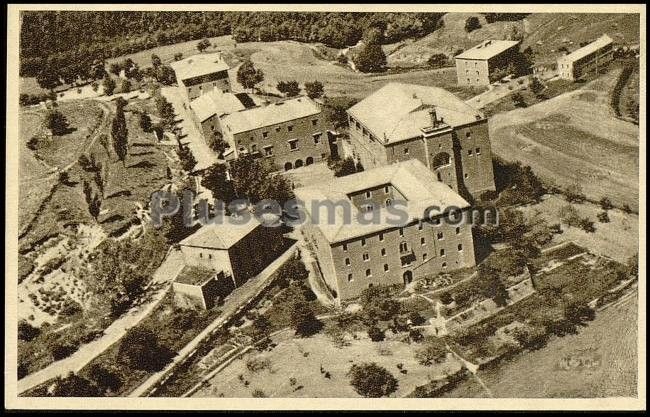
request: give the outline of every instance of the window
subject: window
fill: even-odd
[[[287,128],[288,132],[292,132],[293,131],[293,127],[292,125],[288,125]]]
[[[386,256],[386,250],[387,249],[383,248],[381,250],[381,256]]]
[[[476,155],[480,155],[481,153],[480,147],[477,147],[475,150]]]
[[[366,198],[370,198],[372,194],[371,191],[366,191],[365,194]]]
[[[266,146],[268,147],[264,147],[265,155],[268,156],[272,156],[273,154],[273,147],[271,146]]]
[[[366,242],[365,238],[362,238],[361,241],[361,246],[366,246]]]
[[[297,150],[298,148],[298,141],[299,140],[296,139],[288,141],[290,149],[291,150]]]
[[[409,154],[409,150],[408,148],[404,148],[404,154],[407,155]]]
[[[365,204],[361,206],[362,210],[362,211],[369,212],[373,210],[374,209],[374,205],[371,203],[369,204]]]
[[[315,144],[319,144],[321,136],[321,133],[316,133],[318,134],[313,134],[313,139]]]
[[[437,239],[439,240],[443,240],[444,238],[443,232],[438,232],[437,235]]]
[[[390,199],[386,199],[385,201],[385,205],[388,207],[392,205],[392,200]]]
[[[379,241],[383,241],[384,240],[384,236],[383,233],[380,233],[378,237],[379,237]]]
[[[466,172],[464,175],[464,178],[468,179],[466,178],[468,178],[468,174]]]
[[[342,247],[343,251],[347,251],[347,244],[343,244]]]
[[[262,134],[263,138],[267,138],[269,133],[268,131],[264,131],[266,132],[262,132]]]
[[[407,242],[401,242],[399,246],[400,252],[407,252],[408,250],[408,246]]]
[[[460,234],[460,227],[456,227],[456,229],[455,230],[457,235]]]
[[[212,259],[212,254],[208,254],[208,258],[211,259]]]
[[[442,268],[446,268],[447,267],[447,263],[445,262],[442,263]]]
[[[419,231],[423,230],[423,222],[419,222],[418,225],[418,229]]]
[[[422,258],[424,262],[426,260],[428,256],[427,253],[423,253]]]
[[[399,230],[399,236],[402,237],[404,236],[404,230],[405,229],[401,228]]]
[[[348,280],[348,282],[352,282],[353,280],[353,276],[352,274],[348,274],[347,278]]]
[[[384,188],[384,193],[388,194],[389,192],[389,188],[390,187],[386,186]]]
[[[275,129],[276,132],[280,132],[281,128],[280,126],[277,126]]]
[[[318,123],[318,119],[314,119],[310,122],[312,122],[312,126],[316,126]]]
[[[473,152],[472,149],[469,149],[468,151],[468,155],[472,155]]]
[[[345,258],[345,264],[346,266],[350,266],[350,260],[349,258]]]
[[[371,277],[372,275],[372,274],[370,269],[366,269],[365,273],[366,277]]]
[[[445,253],[445,249],[440,249],[440,256],[446,256]]]
[[[463,246],[462,244],[458,244],[458,250],[459,252],[463,251]]]
[[[362,257],[364,261],[368,261],[369,259],[369,255],[368,253],[364,253]]]
[[[254,144],[252,145],[251,146],[251,152],[254,153],[257,151],[257,148],[255,144]]]
[[[389,267],[388,264],[384,264],[384,270],[385,272],[389,271]]]
[[[423,237],[419,240],[421,241],[421,245],[426,245],[426,241],[424,237]]]
[[[199,257],[202,258],[203,258],[203,253],[199,253]]]

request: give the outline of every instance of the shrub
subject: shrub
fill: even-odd
[[[375,326],[373,326],[368,329],[368,335],[370,339],[374,342],[376,342],[383,341],[385,337],[384,332],[379,328]]]
[[[600,205],[602,209],[606,211],[611,209],[614,207],[612,203],[607,197],[603,197],[599,202]]]
[[[570,205],[566,205],[559,209],[559,217],[563,223],[569,226],[578,227],[580,226],[580,218],[576,209]]]
[[[268,396],[263,391],[259,389],[255,389],[252,393],[252,397],[257,398],[264,398]]]
[[[365,397],[376,398],[387,396],[396,391],[398,386],[398,381],[389,371],[375,363],[363,363],[361,364],[354,364],[349,371],[350,383],[357,393]]]
[[[56,342],[51,348],[51,354],[52,358],[56,361],[63,359],[69,356],[77,350],[78,346],[72,343],[68,342]]]
[[[465,31],[469,33],[482,27],[478,18],[478,17],[473,16],[468,18],[467,18],[465,22]]]
[[[417,326],[423,325],[426,321],[424,317],[419,313],[417,312],[411,312],[408,317],[411,322],[412,325]]]
[[[30,341],[37,337],[40,333],[40,329],[31,325],[29,322],[23,319],[18,322],[18,336],[19,340]]]
[[[256,373],[266,369],[270,368],[271,364],[270,360],[267,358],[261,358],[257,357],[255,358],[251,358],[246,361],[246,368],[251,372]]]
[[[587,217],[580,219],[580,228],[581,228],[588,233],[594,233],[596,229],[594,225],[594,222]]]
[[[348,59],[346,55],[342,54],[341,54],[337,56],[337,62],[339,62],[341,64],[346,64],[348,63]]]
[[[604,223],[608,223],[610,220],[607,211],[603,211],[599,213],[598,212],[597,218],[599,222]]]
[[[631,208],[628,204],[624,204],[622,207],[622,209],[625,213],[630,214],[632,213],[632,209]]]
[[[585,201],[586,197],[580,185],[576,183],[568,186],[565,190],[565,198],[568,202],[575,203],[581,203]]]
[[[121,341],[117,356],[119,361],[124,363],[134,369],[149,371],[158,371],[164,368],[165,365],[170,362],[175,353],[159,343],[157,334],[148,329],[140,327],[134,327],[128,331]]]

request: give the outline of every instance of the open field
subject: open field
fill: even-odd
[[[250,353],[235,361],[224,369],[211,380],[206,387],[196,393],[194,397],[251,397],[254,390],[261,389],[269,397],[303,397],[338,398],[359,397],[350,384],[347,374],[351,366],[358,363],[372,361],[387,369],[399,382],[398,390],[391,397],[402,397],[408,395],[419,385],[423,385],[431,378],[440,378],[444,371],[455,372],[460,368],[460,363],[452,358],[443,363],[427,367],[419,364],[413,354],[414,346],[402,342],[394,341],[371,342],[364,333],[356,340],[351,340],[349,346],[338,348],[325,335],[320,334],[307,338],[293,338],[289,335],[283,334],[282,340],[277,340],[278,345],[270,351]],[[270,367],[254,373],[247,368],[246,363],[250,358],[269,359]],[[327,379],[320,371],[321,366],[332,375]],[[408,373],[402,374],[396,366],[401,363]],[[238,375],[251,382],[247,386]],[[295,385],[290,384],[290,378],[295,378]]]
[[[541,178],[562,187],[580,182],[587,197],[596,200],[606,196],[618,207],[626,204],[638,211],[639,141],[639,131],[637,126],[616,118],[610,106],[609,94],[617,78],[617,71],[612,71],[579,89],[542,102],[533,106],[495,115],[490,119],[490,134],[493,152],[507,160],[516,160],[530,166]]]
[[[595,320],[591,322],[576,335],[569,335],[551,340],[547,346],[537,351],[525,353],[493,370],[487,371],[479,371],[478,375],[487,386],[495,397],[536,398],[567,398],[636,396],[637,368],[637,300],[635,295],[618,304],[598,312]],[[487,392],[471,377],[470,379],[445,395],[445,397],[488,397]],[[597,365],[590,367],[584,366],[570,367],[562,366],[565,360],[590,360]]]

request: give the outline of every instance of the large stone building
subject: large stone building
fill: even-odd
[[[241,111],[251,107],[250,100],[241,100],[242,94],[238,95],[228,92],[225,93],[218,89],[213,89],[192,100],[190,104],[191,113],[194,123],[199,131],[203,134],[204,138],[209,142],[217,136],[222,135],[221,118],[231,113]]]
[[[581,48],[561,57],[557,61],[557,68],[559,77],[568,80],[577,80],[588,74],[597,74],[605,68],[613,59],[613,41],[608,35],[604,34],[600,38]]]
[[[469,199],[479,197],[482,192],[495,189],[491,150],[487,119],[479,112],[449,92],[440,88],[398,83],[389,83],[348,110],[350,138],[355,155],[366,169],[412,159],[419,160],[434,173],[434,178],[445,183],[462,196]]]
[[[220,271],[224,279],[219,280],[220,286],[219,295],[227,294],[235,288],[240,286],[250,278],[258,274],[280,254],[284,247],[282,231],[276,227],[267,227],[261,224],[252,214],[245,219],[226,216],[219,216],[213,224],[204,226],[194,233],[180,242],[180,248],[187,266],[214,271],[216,277]],[[264,242],[264,250],[260,250],[260,242]]]
[[[497,40],[487,40],[454,57],[458,81],[458,85],[477,86],[487,86],[493,81],[491,77],[495,70],[505,68],[516,58],[516,54],[519,49],[519,41]]]
[[[319,105],[307,97],[302,96],[230,113],[220,118],[223,137],[234,151],[234,158],[249,154],[265,159],[278,170],[288,170],[324,160],[330,155],[330,144],[335,137],[326,118]]]
[[[358,297],[364,289],[376,285],[407,284],[420,277],[475,265],[475,260],[471,223],[463,220],[454,225],[441,219],[444,209],[455,207],[462,211],[462,216],[468,217],[469,203],[441,181],[420,161],[412,159],[339,178],[322,184],[295,189],[296,196],[305,205],[306,221],[302,227],[306,240],[313,245],[324,281],[334,296],[340,301]],[[440,209],[427,215],[427,209],[433,205]],[[398,208],[403,215],[394,214]]]
[[[228,73],[229,67],[220,53],[214,53],[210,54],[202,54],[194,55],[176,62],[170,64],[175,73],[180,90],[187,102],[213,89],[217,89],[223,92],[230,92],[231,90]]]

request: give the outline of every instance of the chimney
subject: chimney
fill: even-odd
[[[438,126],[439,120],[438,122],[437,113],[435,107],[436,106],[432,106],[430,110],[429,109],[429,113],[431,120],[431,125],[433,128],[437,128]]]

